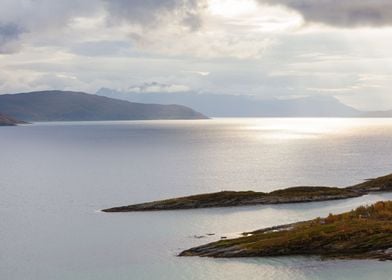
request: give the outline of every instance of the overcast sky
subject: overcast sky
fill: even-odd
[[[93,93],[102,87],[124,90],[144,88],[151,84],[157,90],[172,92],[190,91],[226,94],[248,94],[266,98],[288,98],[313,95],[332,95],[346,103],[361,109],[392,109],[392,95],[389,90],[392,76],[392,1],[386,0],[168,0],[0,0],[0,93],[8,93],[49,89],[79,90]]]

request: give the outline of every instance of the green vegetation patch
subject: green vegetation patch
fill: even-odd
[[[349,212],[337,215],[330,214],[327,218],[317,218],[313,220],[294,224],[281,227],[279,230],[263,230],[252,232],[248,236],[235,239],[223,240],[198,247],[183,252],[179,255],[186,256],[190,256],[194,255],[216,257],[243,257],[266,256],[301,255],[313,255],[341,257],[364,257],[376,254],[383,250],[387,250],[392,247],[392,201],[378,202],[369,206],[362,206]]]

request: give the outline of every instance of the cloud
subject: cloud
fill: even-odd
[[[88,17],[95,16],[99,9],[99,5],[94,5],[102,0],[86,0],[82,1],[72,0],[67,1],[51,0],[0,0],[1,7],[0,12],[0,53],[13,53],[21,50],[21,45],[29,45],[33,42],[35,43],[42,38],[46,38],[39,43],[42,45],[50,45],[52,38],[63,36],[62,41],[65,42],[64,37],[64,31],[75,18],[84,16]]]
[[[87,41],[75,44],[72,48],[72,52],[79,55],[92,57],[99,56],[124,56],[133,54],[130,51],[132,46],[129,41],[119,41],[111,40],[113,41],[103,40],[97,41]]]
[[[206,76],[210,75],[210,72],[206,71],[182,71],[186,73],[191,73],[196,74],[202,76]]]
[[[145,83],[140,85],[132,86],[127,90],[131,92],[144,93],[166,93],[185,92],[190,90],[189,86],[184,85],[174,84],[164,84],[156,82],[153,82],[149,83]]]
[[[352,27],[362,27],[367,26],[371,27],[386,26],[392,25],[392,1],[388,0],[304,0],[258,0],[261,4],[281,5],[299,12],[307,22],[313,22],[326,24],[331,26],[351,28]]]
[[[0,54],[3,53],[11,53],[15,51],[16,49],[15,43],[23,32],[23,29],[21,28],[17,25],[13,23],[0,23]]]
[[[86,0],[82,1],[74,0],[65,1],[53,0],[1,0],[1,4],[0,17],[2,21],[16,24],[27,31],[32,30],[36,30],[40,31],[48,29],[57,29],[66,26],[69,21],[74,17],[89,16],[95,15],[102,5],[99,4],[101,0]]]
[[[200,29],[202,25],[202,12],[206,7],[207,0],[86,0],[82,1],[76,0],[0,0],[1,5],[0,14],[0,53],[9,53],[17,51],[19,46],[50,46],[56,45],[60,47],[69,46],[75,43],[83,43],[83,37],[87,41],[116,41],[127,40],[132,43],[138,36],[143,37],[147,33],[151,36],[151,30],[155,30],[152,35],[161,35],[169,29],[176,34],[176,42],[184,34],[193,32]],[[97,51],[103,55],[106,51],[102,49]],[[22,32],[28,35],[22,37]],[[149,38],[146,42],[155,38]]]
[[[104,0],[106,8],[112,22],[116,23],[120,21],[143,25],[144,26],[150,26],[161,22],[167,20],[179,22],[193,30],[198,29],[201,25],[200,10],[206,7],[205,1],[195,0]]]

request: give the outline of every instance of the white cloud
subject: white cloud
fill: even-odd
[[[202,76],[206,76],[210,75],[210,72],[206,71],[182,71],[185,73],[191,73],[196,74]]]

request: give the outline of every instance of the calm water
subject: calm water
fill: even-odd
[[[345,211],[364,203],[385,199],[392,199],[392,194],[376,195],[341,201],[305,204],[143,213],[106,214],[96,211],[102,208],[182,195],[223,190],[251,190],[266,191],[296,185],[350,185],[367,178],[392,173],[392,119],[220,119],[197,121],[101,122],[93,123],[46,123],[0,129],[0,279],[12,280],[37,279],[63,280],[96,279],[263,279],[390,279],[392,268],[391,262],[361,261],[320,261],[316,258],[221,259],[179,258],[175,256],[181,250],[241,232]],[[197,239],[193,236],[207,233],[216,233],[212,237]]]

